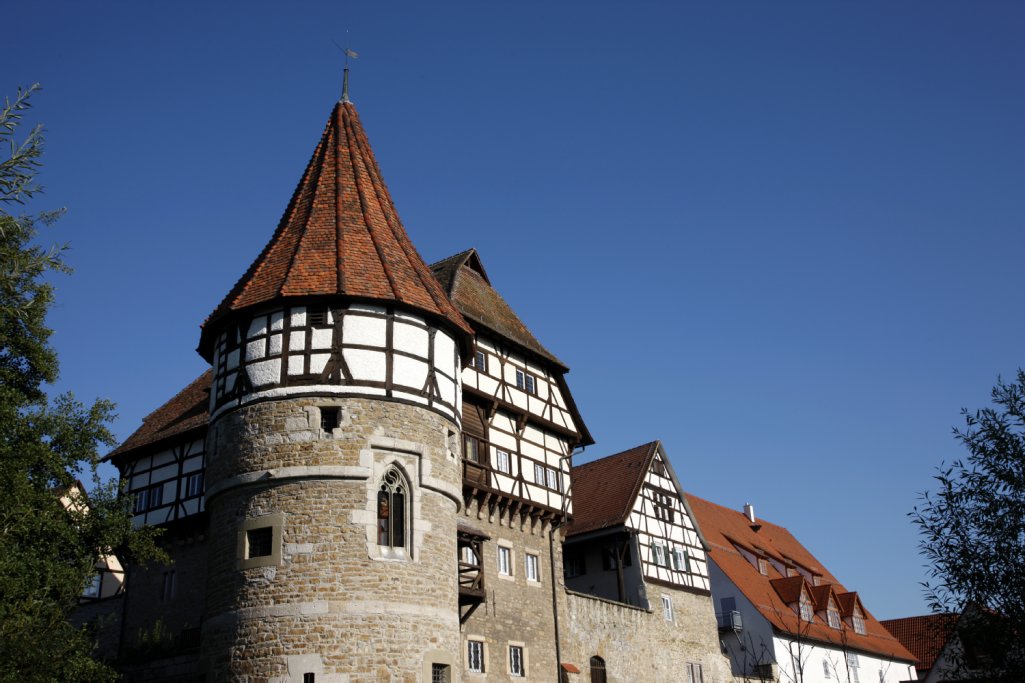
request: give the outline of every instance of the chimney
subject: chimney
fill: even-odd
[[[743,514],[747,517],[751,524],[756,524],[756,519],[753,505],[749,503],[745,503],[743,509]]]

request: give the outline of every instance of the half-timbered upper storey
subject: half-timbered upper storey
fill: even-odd
[[[468,250],[431,266],[441,285],[477,334],[471,360],[462,370],[464,457],[464,479],[467,496],[497,494],[509,502],[559,515],[570,514],[570,457],[575,447],[593,442],[577,410],[565,381],[566,365],[544,348],[493,287],[475,250]]]
[[[595,593],[608,598],[645,606],[643,588],[638,582],[653,583],[676,588],[708,592],[710,588],[705,542],[684,498],[677,478],[660,442],[656,441],[573,468],[575,516],[567,532],[564,563],[568,586],[576,590]]]

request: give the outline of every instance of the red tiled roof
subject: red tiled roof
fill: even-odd
[[[539,342],[500,294],[492,286],[475,249],[471,249],[449,257],[430,266],[435,276],[461,313],[470,320],[477,323],[558,366],[563,373],[569,368]]]
[[[924,671],[932,668],[958,623],[959,614],[936,614],[880,621],[882,625],[908,649],[917,660],[917,665],[921,675]]]
[[[804,587],[805,583],[803,576],[782,577],[771,579],[770,583],[783,601],[789,605],[798,601]]]
[[[204,323],[198,351],[210,361],[216,323],[233,312],[283,299],[322,296],[343,296],[360,300],[401,303],[439,319],[461,334],[463,347],[467,348],[472,332],[415,249],[400,220],[353,104],[340,102],[334,108],[321,139],[270,242]]]
[[[209,392],[212,380],[212,370],[207,370],[167,402],[145,417],[141,426],[103,460],[118,460],[128,452],[141,448],[207,425],[209,417],[208,412]]]
[[[709,556],[726,576],[777,631],[843,647],[905,661],[914,661],[914,656],[873,617],[863,607],[866,635],[859,635],[850,628],[840,630],[831,628],[818,617],[811,623],[800,621],[793,604],[800,592],[788,591],[790,584],[807,581],[803,575],[785,578],[769,563],[768,576],[764,575],[738,550],[738,545],[755,555],[761,554],[787,560],[819,578],[820,585],[831,585],[838,595],[841,608],[845,598],[851,607],[855,599],[861,604],[855,593],[849,593],[823,565],[785,528],[758,518],[754,526],[742,512],[729,509],[690,494],[684,495],[709,546]],[[774,589],[774,584],[783,586],[787,601]]]
[[[573,520],[567,529],[567,537],[591,531],[620,525],[626,521],[653,458],[659,447],[658,440],[572,468],[571,474],[573,505]]]
[[[578,445],[589,445],[594,443],[566,383],[564,375],[569,369],[539,342],[500,294],[493,288],[477,251],[472,248],[432,264],[430,268],[441,285],[461,313],[476,328],[483,328],[541,358],[554,366],[553,375],[567,404],[580,439]]]

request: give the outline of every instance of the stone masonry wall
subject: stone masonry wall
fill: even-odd
[[[484,543],[484,577],[487,599],[471,616],[462,628],[461,670],[463,683],[481,681],[551,681],[556,679],[555,631],[553,618],[551,568],[548,536],[550,527],[515,514],[511,518],[507,515],[490,514],[486,506],[482,509],[473,502],[464,515],[464,522],[487,534],[491,538]],[[485,671],[481,673],[467,671],[469,639],[482,640],[486,646]],[[509,645],[524,647],[525,677],[510,675]],[[500,575],[498,569],[498,547],[510,548],[512,576]],[[527,552],[538,557],[538,581],[527,581],[525,558]],[[561,536],[556,530],[556,582],[562,581]],[[561,585],[555,594],[564,595]]]
[[[630,683],[641,681],[648,683],[687,682],[686,663],[701,664],[704,683],[725,683],[733,680],[727,660],[721,655],[712,604],[709,596],[649,584],[646,591],[654,609],[650,611],[582,594],[567,592],[567,613],[561,624],[563,661],[576,665],[582,673],[569,676],[570,683],[582,683],[590,680],[589,660],[596,655],[605,660],[608,683]],[[662,613],[660,596],[664,594],[672,598],[673,606],[673,621],[667,621]]]
[[[287,399],[250,405],[225,414],[212,427],[208,438],[207,503],[212,521],[202,660],[212,680],[280,683],[303,680],[303,673],[315,673],[318,683],[369,681],[421,682],[433,661],[456,667],[460,659],[457,601],[456,521],[461,499],[454,424],[432,411],[403,403],[353,399]],[[397,466],[409,485],[410,555],[384,553],[376,544],[376,494],[386,469]],[[263,524],[274,527],[277,557],[239,560],[246,529]],[[320,406],[342,408],[342,424],[330,434],[320,430]]]

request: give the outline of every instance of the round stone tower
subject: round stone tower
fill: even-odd
[[[456,676],[460,659],[455,515],[462,503],[457,438],[461,408],[460,367],[472,343],[472,332],[417,253],[398,218],[353,105],[344,99],[334,107],[322,138],[271,241],[203,326],[199,352],[213,365],[205,499],[211,522],[202,657],[210,680],[302,682],[432,681],[432,673]]]

